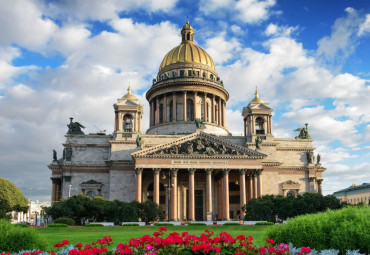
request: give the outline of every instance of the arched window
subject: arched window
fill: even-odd
[[[256,122],[255,126],[256,132],[256,134],[265,134],[264,127],[264,119],[261,117],[257,117],[255,121]]]
[[[169,121],[172,122],[173,120],[173,102],[171,99],[169,106]]]
[[[288,197],[292,196],[293,198],[295,196],[295,192],[292,190],[290,190],[288,191],[286,196]]]
[[[123,126],[124,132],[132,132],[133,126],[133,119],[131,115],[129,114],[125,114],[124,117],[124,121]]]
[[[186,100],[187,106],[187,121],[193,121],[194,119],[194,106],[193,101],[192,99],[188,99]]]
[[[163,115],[163,104],[160,104],[159,109],[159,123],[163,123],[164,116]]]
[[[187,40],[190,40],[190,33],[187,33]]]
[[[96,197],[96,193],[93,191],[89,191],[86,193],[86,197],[87,196],[91,198],[95,198]]]

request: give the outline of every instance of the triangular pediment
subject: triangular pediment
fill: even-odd
[[[149,148],[131,154],[133,158],[144,157],[193,157],[202,157],[221,158],[225,157],[246,158],[265,158],[267,155],[245,147],[234,144],[219,137],[200,132],[201,133],[196,133],[186,136],[174,141]]]

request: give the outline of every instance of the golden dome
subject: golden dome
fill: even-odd
[[[131,93],[131,87],[129,86],[127,90],[128,92],[127,94],[122,97],[122,99],[139,100],[137,98],[137,97],[132,94]]]
[[[207,66],[211,68],[212,70],[216,71],[215,68],[214,62],[206,51],[200,47],[194,44],[194,31],[192,27],[188,20],[181,30],[182,38],[182,43],[178,46],[174,48],[166,54],[160,65],[159,71],[165,67],[173,64],[180,63],[189,63],[202,64]]]
[[[256,87],[255,96],[255,97],[249,104],[249,105],[252,104],[258,104],[265,103],[263,100],[258,97],[258,92]]]

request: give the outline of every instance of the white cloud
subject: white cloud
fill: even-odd
[[[253,24],[263,21],[268,19],[270,15],[270,9],[276,4],[275,0],[219,0],[201,0],[199,6],[200,11],[206,15],[216,15],[219,17],[223,17],[227,14],[232,15],[233,18],[244,23]]]
[[[128,0],[121,1],[119,0],[108,0],[104,1],[96,0],[82,1],[67,0],[63,1],[56,1],[50,2],[45,10],[49,15],[70,21],[73,20],[95,20],[104,21],[118,18],[118,14],[121,12],[128,12],[141,9],[149,13],[156,12],[171,12],[176,5],[177,0]]]
[[[247,32],[246,30],[241,28],[241,27],[234,24],[230,27],[231,31],[235,34],[233,35],[242,35],[246,33]]]
[[[10,44],[14,43],[29,49],[38,50],[48,42],[51,36],[57,28],[53,21],[47,18],[43,17],[43,13],[41,11],[41,7],[36,1],[30,0],[16,0],[12,1],[2,1],[0,7],[0,43],[6,44]]]
[[[220,64],[224,63],[228,61],[236,56],[238,51],[240,51],[241,47],[241,45],[235,38],[227,39],[225,37],[225,33],[221,33],[215,37],[207,39],[206,44],[206,50],[210,55],[216,64]]]
[[[357,35],[360,36],[364,35],[365,34],[370,32],[370,14],[367,14],[364,22],[360,25]]]
[[[330,61],[341,60],[346,58],[354,52],[355,46],[355,36],[358,30],[359,25],[361,21],[358,15],[357,11],[349,7],[345,9],[347,16],[343,17],[337,19],[332,27],[332,31],[330,36],[326,36],[322,38],[318,41],[318,45],[317,54],[318,56]]]
[[[246,23],[256,23],[265,20],[269,17],[269,9],[275,5],[275,0],[239,0],[236,4],[235,8],[239,11],[238,18]]]
[[[298,29],[298,26],[294,27],[283,26],[279,26],[271,23],[271,24],[268,25],[265,31],[265,34],[268,36],[280,37],[280,36],[284,37],[288,37],[289,36],[295,31]]]

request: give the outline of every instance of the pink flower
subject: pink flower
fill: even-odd
[[[265,254],[267,251],[265,247],[261,247],[257,250],[261,253],[259,254]]]
[[[155,248],[155,247],[151,245],[148,245],[145,247],[145,251],[154,250]]]

